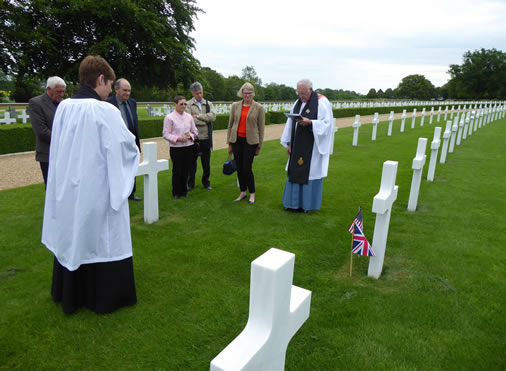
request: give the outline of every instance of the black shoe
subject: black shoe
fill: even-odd
[[[130,200],[137,201],[142,201],[142,198],[140,198],[134,195],[130,195],[129,198]]]

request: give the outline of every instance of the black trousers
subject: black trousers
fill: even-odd
[[[39,162],[45,185],[46,190],[47,189],[47,185],[48,171],[49,163],[47,162]]]
[[[172,192],[173,196],[185,196],[187,193],[187,183],[188,175],[191,164],[193,154],[193,150],[192,146],[188,146],[184,147],[170,147],[170,155],[172,162]]]
[[[202,178],[202,183],[205,188],[211,185],[209,180],[210,176],[210,160],[211,152],[210,143],[209,139],[201,140],[195,140],[198,144],[199,149],[197,153],[194,151],[188,178],[188,187],[192,189],[195,185],[195,176],[197,169],[197,160],[200,155],[203,173]]]
[[[240,188],[241,192],[245,192],[247,190],[251,193],[255,193],[255,186],[254,175],[252,171],[252,166],[256,151],[258,147],[258,144],[252,145],[248,144],[245,138],[238,136],[236,143],[232,143],[232,149],[236,163],[239,183]]]

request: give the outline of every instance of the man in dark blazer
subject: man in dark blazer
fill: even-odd
[[[131,84],[125,79],[120,77],[114,84],[115,94],[107,99],[108,102],[119,108],[125,124],[133,135],[135,136],[135,141],[140,152],[140,143],[138,123],[137,106],[136,101],[130,97],[131,91]],[[136,201],[141,201],[142,199],[135,196],[136,184],[134,180],[134,186],[129,199]]]
[[[44,94],[31,98],[27,108],[31,124],[36,137],[36,154],[35,159],[39,162],[41,169],[45,185],[47,186],[47,177],[49,165],[49,153],[52,125],[56,110],[58,105],[63,99],[66,87],[64,80],[57,76],[51,76],[46,83],[46,91]]]

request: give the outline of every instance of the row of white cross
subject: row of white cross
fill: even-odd
[[[491,106],[479,107],[475,104],[475,109],[470,108],[467,112],[467,116],[471,115],[471,119],[481,120],[485,117],[496,117],[505,111],[505,104]],[[352,126],[354,130],[352,146],[357,146],[358,142],[359,130],[362,125],[360,119],[360,115],[356,115],[355,120]],[[377,129],[379,122],[379,114],[375,112],[372,122],[373,127],[371,140],[376,140]],[[394,118],[394,111],[391,111],[388,120],[388,131],[387,136],[391,136]],[[405,122],[407,115],[404,109],[401,116],[400,132],[404,132]],[[415,128],[415,124],[417,116],[417,111],[415,107],[412,114],[411,128]],[[420,126],[423,127],[426,114],[424,107],[421,116]],[[430,114],[429,125],[433,122],[434,107],[432,107]],[[459,105],[456,115],[457,123],[461,113]],[[437,118],[437,122],[440,122],[441,110],[440,106]],[[448,114],[448,106],[444,114],[444,120],[446,121]],[[465,104],[462,112],[463,116],[466,112],[466,107]],[[453,119],[453,106],[450,114],[450,118]]]

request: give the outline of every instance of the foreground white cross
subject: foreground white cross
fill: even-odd
[[[391,211],[393,204],[397,197],[399,186],[395,185],[398,162],[394,161],[384,161],[379,193],[374,197],[373,202],[372,210],[376,215],[375,226],[372,245],[376,256],[370,258],[368,272],[368,276],[378,279],[381,275],[384,259],[390,219]]]
[[[356,115],[355,117],[355,121],[352,125],[353,129],[354,127],[353,141],[352,145],[355,146],[357,146],[358,140],[359,129],[361,125],[360,120],[360,115]]]
[[[433,181],[437,162],[438,151],[440,146],[441,127],[435,127],[433,140],[431,144],[431,156],[430,158],[427,178],[428,181]]]
[[[311,291],[292,285],[295,254],[272,248],[251,263],[251,272],[249,314],[248,321],[243,331],[217,356],[212,360],[210,370],[284,370],[285,356],[289,341],[307,319],[310,313]]]
[[[375,141],[376,139],[377,130],[377,126],[379,122],[379,113],[377,112],[375,112],[374,117],[372,121],[373,128],[372,132],[372,136],[371,140]]]
[[[387,136],[391,136],[392,134],[392,129],[394,118],[394,111],[390,111],[389,121],[388,130]]]
[[[143,142],[143,162],[138,166],[137,176],[144,176],[144,219],[145,223],[150,224],[159,220],[158,193],[158,181],[157,176],[160,171],[169,170],[168,160],[157,160],[157,143],[153,142]]]
[[[445,131],[443,134],[443,143],[442,150],[440,158],[440,163],[445,163],[449,144],[449,140],[451,136],[452,128],[452,123],[451,121],[447,121]]]
[[[403,112],[401,116],[402,122],[401,120],[400,132],[404,132],[404,128],[406,116],[407,116],[406,114],[406,110],[403,110]]]
[[[417,206],[418,198],[422,175],[424,165],[426,161],[426,156],[425,154],[427,142],[427,138],[419,138],[418,143],[416,155],[412,163],[413,174],[409,198],[408,207],[408,211],[415,211]]]

